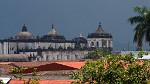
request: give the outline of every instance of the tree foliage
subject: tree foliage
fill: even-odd
[[[83,83],[92,84],[147,84],[147,80],[149,79],[150,75],[150,62],[147,60],[142,60],[136,59],[132,56],[135,56],[131,53],[124,56],[121,55],[117,56],[108,55],[106,60],[102,59],[97,60],[99,61],[94,61],[88,62],[83,66],[79,72],[76,72],[71,75],[72,78],[78,80],[75,82],[72,83],[74,84],[85,84]],[[140,58],[143,54],[147,54],[143,52],[141,52],[138,54]]]
[[[150,43],[150,9],[146,7],[140,7],[136,6],[135,8],[134,6],[134,11],[139,14],[136,16],[130,17],[128,20],[128,21],[131,25],[136,24],[137,24],[134,30],[135,33],[134,36],[133,42],[137,43],[138,48],[141,48],[143,46],[143,42],[144,38],[146,43],[147,42]]]
[[[14,73],[16,74],[12,75],[17,79],[18,77],[21,81],[22,80],[24,76],[22,74],[25,70],[25,68],[17,68],[15,67],[10,70]],[[26,81],[24,79],[24,84],[41,84],[39,83],[40,79],[38,78],[32,77],[34,78],[30,77],[32,78],[28,78],[30,79]],[[32,76],[36,76],[37,72],[37,68],[33,68],[32,75]],[[1,83],[0,82],[0,84],[1,84]]]
[[[24,77],[23,76],[21,73],[26,70],[24,69],[26,68],[17,68],[15,67],[11,69],[11,72],[15,73],[19,73],[18,74],[14,74],[14,76],[17,80],[18,77],[20,80]]]
[[[87,59],[91,59],[96,60],[100,58],[102,58],[109,54],[110,54],[107,50],[95,48],[95,49],[89,52],[86,58]]]

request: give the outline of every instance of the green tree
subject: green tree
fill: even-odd
[[[104,57],[109,54],[110,54],[107,50],[95,48],[95,49],[89,52],[86,58],[89,59],[97,60]]]
[[[25,68],[17,68],[15,67],[10,70],[14,73],[15,73],[14,76],[17,80],[18,77],[20,80],[23,78],[22,72],[25,71]],[[16,74],[17,73],[19,74]]]
[[[135,8],[134,6],[134,11],[138,13],[138,15],[136,16],[130,17],[128,20],[128,21],[131,25],[136,24],[137,24],[134,30],[135,33],[134,36],[133,42],[137,43],[137,48],[141,48],[142,50],[143,42],[144,38],[146,43],[147,41],[149,44],[150,40],[150,9],[146,7],[140,7],[136,6]]]
[[[25,68],[17,68],[15,67],[10,70],[14,73],[16,74],[12,75],[17,79],[18,77],[21,81],[22,80],[24,76],[20,73],[23,73],[25,70]],[[29,80],[25,81],[27,80],[24,80],[24,84],[40,84],[39,80],[40,82],[40,79],[38,78],[33,77],[33,78],[29,78]],[[31,77],[34,76],[36,76],[38,68],[37,70],[37,68],[33,68],[32,75]],[[1,80],[0,83],[1,84]]]
[[[71,75],[72,78],[78,80],[75,82],[72,83],[74,84],[85,84],[83,83],[92,84],[147,84],[147,80],[149,79],[150,75],[150,70],[149,72],[150,65],[148,60],[144,60],[135,59],[133,54],[131,53],[123,56],[122,55],[116,56],[108,55],[106,60],[102,59],[100,59],[97,61],[88,62],[83,66],[79,72],[76,72]],[[138,53],[139,57],[142,57],[143,54],[147,54],[143,52]]]

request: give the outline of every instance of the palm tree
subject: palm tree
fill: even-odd
[[[134,30],[135,33],[134,36],[133,42],[137,43],[137,47],[142,49],[143,43],[144,38],[145,40],[145,42],[150,43],[150,9],[146,7],[140,7],[136,6],[135,8],[134,6],[134,11],[138,13],[138,15],[136,16],[130,17],[128,20],[131,25],[136,24],[137,24]]]

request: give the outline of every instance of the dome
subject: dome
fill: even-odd
[[[52,27],[50,31],[49,33],[48,31],[48,35],[45,35],[41,38],[44,40],[57,41],[66,41],[65,37],[61,35],[58,34],[54,28],[54,25],[52,25]]]
[[[41,38],[44,40],[57,41],[66,41],[65,37],[60,35],[54,35],[56,36],[49,35],[45,35]]]
[[[73,41],[75,41],[77,43],[87,43],[87,40],[85,38],[84,39],[80,33],[80,36],[76,38],[73,39]]]
[[[52,30],[51,28],[50,32],[48,32],[48,35],[57,35],[56,31],[55,30],[53,24],[52,26]]]
[[[112,38],[112,35],[108,33],[105,32],[101,26],[100,22],[99,24],[99,27],[98,28],[95,32],[88,35],[88,38]]]
[[[78,43],[87,43],[87,40],[85,38],[81,37],[76,37],[78,38],[75,38],[72,40]]]
[[[15,37],[17,39],[33,39],[33,37],[31,33],[27,31],[27,27],[25,25],[22,27],[22,31],[18,33]]]

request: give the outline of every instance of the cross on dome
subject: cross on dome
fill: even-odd
[[[54,27],[53,23],[50,31],[49,33],[48,31],[48,35],[57,35],[57,33],[54,28]]]

